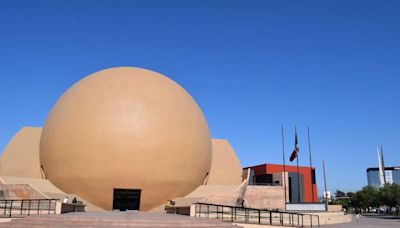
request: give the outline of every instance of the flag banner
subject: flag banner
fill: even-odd
[[[298,144],[297,131],[295,133],[295,147],[290,157],[290,162],[291,162],[298,156],[299,150]]]

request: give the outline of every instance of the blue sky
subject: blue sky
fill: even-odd
[[[376,146],[383,143],[386,165],[399,165],[400,118],[400,1],[146,1],[0,1],[0,151],[22,126],[42,126],[51,107],[67,88],[86,75],[105,68],[117,66],[139,66],[163,73],[182,85],[200,105],[207,119],[213,138],[228,138],[244,166],[266,163],[282,163],[280,126],[285,125],[286,153],[288,157],[294,141],[294,125],[298,127],[300,150],[300,164],[308,166],[307,125],[311,128],[313,162],[317,168],[317,179],[320,192],[323,186],[322,177],[322,159],[326,159],[327,167],[328,187],[332,192],[338,188],[347,191],[359,189],[366,184],[366,168],[377,164]]]

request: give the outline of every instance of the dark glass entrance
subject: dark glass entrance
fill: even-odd
[[[118,210],[122,211],[131,210],[139,210],[140,208],[140,202],[141,190],[139,189],[114,189],[113,208],[113,210]]]

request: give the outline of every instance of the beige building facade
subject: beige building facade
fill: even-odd
[[[52,185],[66,194],[75,195],[86,202],[104,210],[125,209],[148,211],[165,204],[167,200],[185,197],[201,186],[214,186],[209,188],[217,189],[221,186],[239,186],[242,182],[242,171],[239,160],[228,141],[219,139],[211,139],[207,122],[200,108],[191,96],[175,82],[158,73],[140,68],[126,67],[118,67],[99,71],[82,79],[65,92],[51,110],[43,128],[23,127],[12,139],[2,154],[0,162],[0,176],[24,178],[32,188],[40,180],[41,185]],[[2,178],[6,180],[16,180],[11,178]]]

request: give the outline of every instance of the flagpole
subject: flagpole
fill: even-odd
[[[284,139],[284,129],[282,124],[281,126],[281,131],[282,147],[283,164],[283,171],[284,169],[283,176],[283,184],[284,190],[285,202],[285,206],[287,202],[286,182],[286,173],[285,156]],[[286,206],[285,207],[286,209]]]
[[[328,210],[328,202],[327,195],[328,197],[327,190],[326,174],[325,167],[325,162],[326,161],[322,160],[323,164],[323,169],[324,183],[325,195],[324,193],[325,203],[325,208],[327,212]]]
[[[314,204],[314,190],[313,185],[314,187],[313,182],[313,174],[312,161],[311,150],[310,135],[310,131],[309,126],[307,126],[308,134],[308,138],[309,154],[310,165],[311,179],[311,183],[312,197],[312,201]]]
[[[297,180],[298,184],[298,200],[299,204],[301,202],[300,189],[300,178],[299,167],[299,163],[298,159],[299,157],[298,153],[299,154],[298,152],[296,158],[297,166],[297,176],[298,182]],[[295,125],[295,134],[297,138],[297,129]]]

